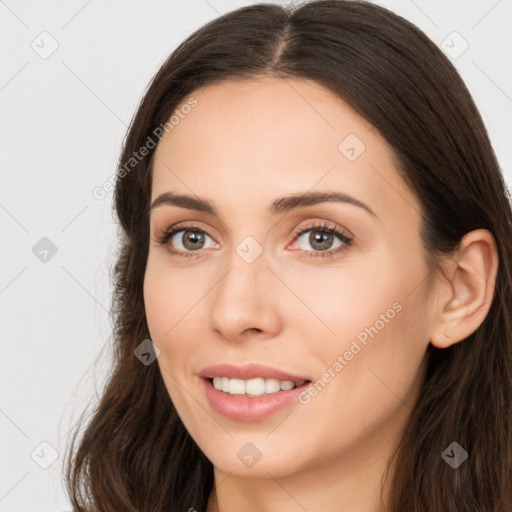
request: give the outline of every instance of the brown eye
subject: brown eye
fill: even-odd
[[[210,248],[215,246],[215,243],[211,237],[202,230],[194,227],[194,229],[182,226],[178,226],[173,228],[168,229],[163,235],[158,238],[158,242],[162,245],[165,245],[172,254],[187,256],[192,256],[199,255],[201,249]],[[207,245],[208,240],[210,240],[210,246]]]
[[[305,258],[320,257],[332,257],[336,254],[345,250],[352,245],[353,238],[347,235],[342,229],[324,222],[320,222],[303,228],[298,229],[294,232],[296,239],[295,245],[300,249],[300,256]]]
[[[203,247],[205,241],[204,234],[196,231],[185,230],[187,231],[182,231],[183,233],[181,236],[181,242],[187,250],[194,250],[199,249]]]
[[[308,242],[315,250],[321,251],[330,249],[334,239],[333,235],[330,233],[326,233],[322,231],[315,231],[311,230],[311,234],[309,235]]]
[[[299,248],[306,251],[322,251],[333,250],[341,246],[343,241],[349,240],[340,233],[338,234],[332,233],[325,230],[313,229],[306,229],[298,236],[297,241]],[[337,245],[332,246],[336,241],[338,239]],[[308,244],[311,248],[307,247]],[[302,246],[301,243],[301,238],[302,240]]]

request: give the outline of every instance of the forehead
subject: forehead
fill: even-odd
[[[184,109],[158,144],[154,160],[152,196],[168,191],[174,191],[208,197],[216,204],[216,199],[236,205],[255,206],[264,200],[268,203],[277,195],[320,188],[338,190],[349,193],[373,204],[373,210],[385,209],[389,206],[411,209],[416,200],[402,181],[395,167],[392,150],[377,130],[334,93],[314,82],[288,79],[264,78],[251,80],[222,82],[198,89],[190,95],[197,102],[193,108]],[[175,112],[180,113],[180,105]]]

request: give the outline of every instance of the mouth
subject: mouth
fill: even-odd
[[[269,383],[269,390],[274,392],[255,394],[263,390],[262,380],[265,384],[265,390],[268,381],[275,380],[254,378],[247,381],[220,377],[220,385],[226,384],[222,379],[227,379],[229,387],[228,392],[217,388],[214,381],[219,385],[218,377],[214,378],[201,378],[202,386],[206,397],[211,407],[219,414],[237,422],[245,422],[249,423],[264,420],[280,411],[298,404],[300,395],[312,381],[307,380],[295,381],[278,381]],[[281,382],[285,382],[282,386],[286,389],[281,389]],[[251,381],[257,381],[252,385]],[[247,391],[247,383],[250,383]],[[279,384],[279,390],[276,389]]]
[[[207,379],[215,389],[224,393],[231,395],[239,395],[253,398],[277,393],[284,391],[289,391],[296,388],[301,387],[310,381],[303,379],[297,381],[289,380],[280,380],[272,378],[268,378],[258,377],[246,380],[237,378],[223,377],[218,376],[216,377]]]
[[[263,420],[284,409],[298,404],[300,395],[312,383],[311,379],[300,375],[296,375],[270,367],[254,364],[248,364],[240,366],[229,364],[218,364],[204,369],[199,375],[203,391],[212,409],[223,416],[239,422],[253,422]]]

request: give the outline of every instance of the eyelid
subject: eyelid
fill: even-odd
[[[325,220],[316,219],[312,221],[310,220],[304,225],[300,225],[295,228],[292,232],[292,241],[298,236],[308,231],[317,229],[321,230],[323,229],[327,231],[333,230],[338,232],[343,235],[347,238],[352,239],[353,235],[350,231],[340,226],[334,222]]]
[[[200,231],[204,232],[213,239],[218,235],[214,235],[212,230],[205,224],[200,221],[182,221],[161,230],[160,232],[162,236],[172,231],[175,232],[182,230]]]
[[[320,228],[333,229],[340,231],[348,237],[346,238],[352,238],[353,234],[345,228],[343,228],[332,221],[328,221],[324,219],[310,219],[304,224],[300,224],[292,230],[290,242],[294,240],[297,235],[301,234],[301,232],[310,229]],[[180,229],[201,230],[213,238],[215,237],[208,226],[200,221],[181,221],[161,231],[163,234],[172,230],[174,231]]]

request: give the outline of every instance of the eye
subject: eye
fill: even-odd
[[[211,248],[215,246],[215,242],[213,240],[204,230],[191,226],[178,226],[169,229],[163,233],[163,235],[157,239],[158,243],[168,246],[170,252],[181,256],[197,256],[196,254],[200,249]],[[209,247],[205,246],[206,239],[209,239],[213,244]]]
[[[307,258],[314,257],[331,257],[335,254],[340,252],[350,247],[352,243],[352,239],[342,230],[325,222],[321,222],[308,227],[296,230],[294,234],[296,235],[298,247],[304,251],[300,255]],[[308,249],[307,245],[311,246],[313,250]],[[338,243],[336,244],[336,238]]]

